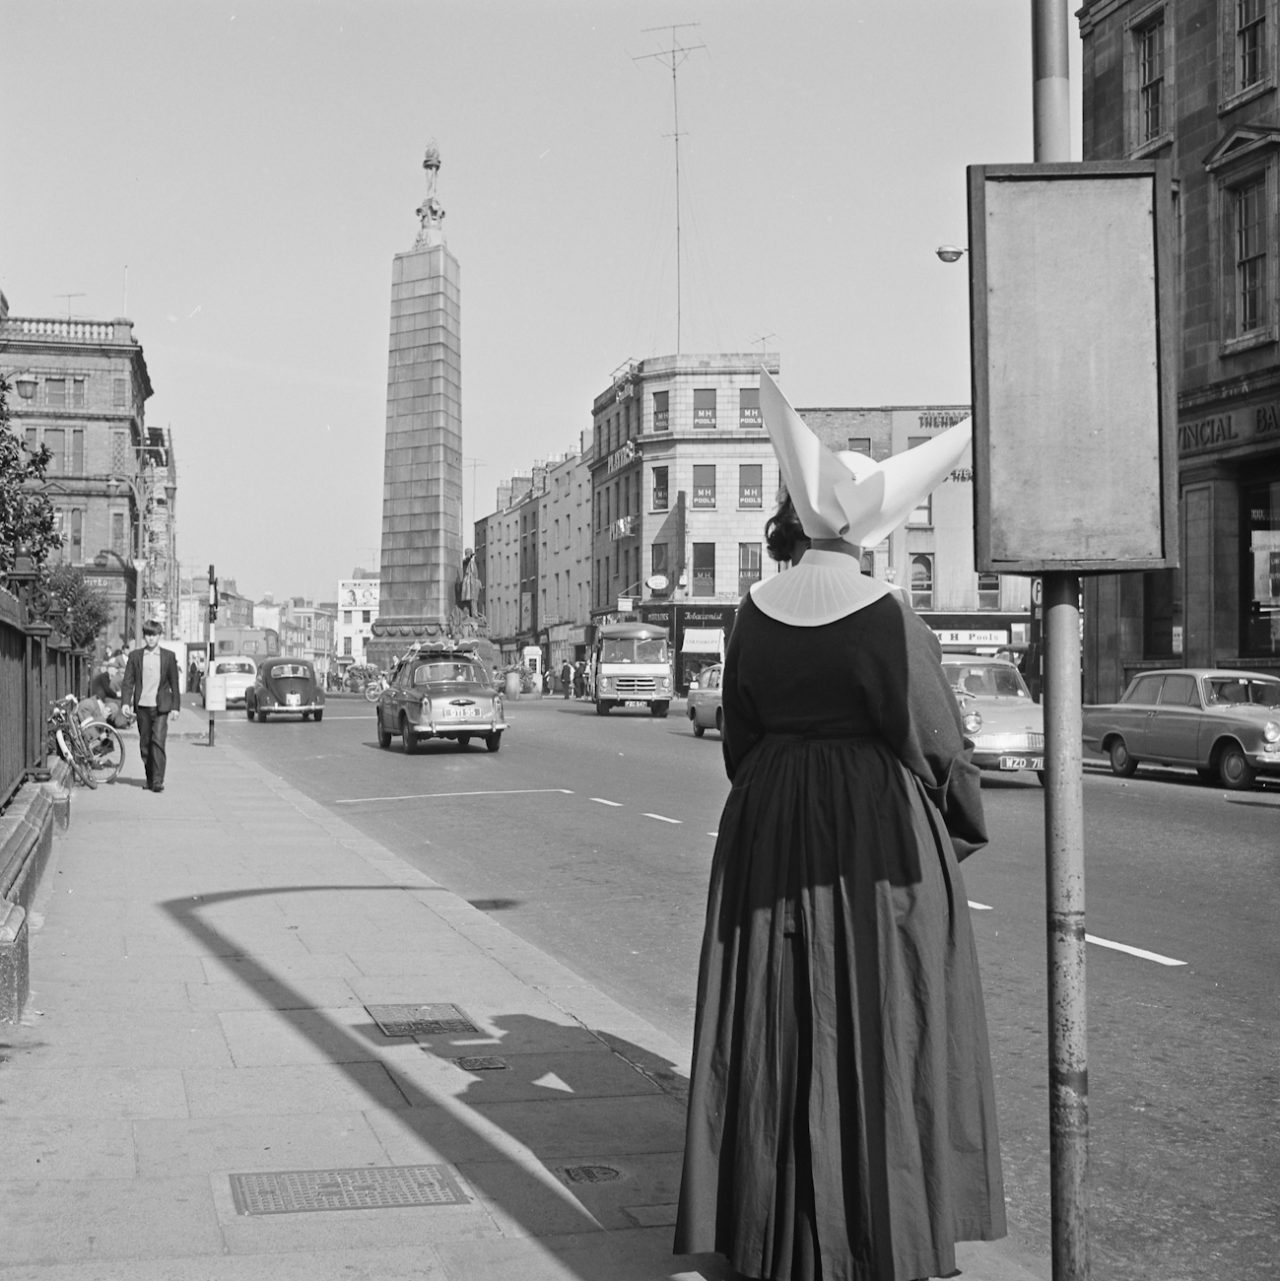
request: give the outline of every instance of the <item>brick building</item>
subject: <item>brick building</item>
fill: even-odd
[[[1162,665],[1225,665],[1280,672],[1280,105],[1280,14],[1275,0],[1087,0],[1079,12],[1083,45],[1083,155],[1085,160],[1168,158],[1178,180],[1180,348],[1178,451],[1181,567],[1176,570],[1085,579],[1085,701],[1115,698],[1135,670]]]

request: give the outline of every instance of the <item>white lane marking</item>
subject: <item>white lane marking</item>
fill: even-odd
[[[591,797],[590,800],[596,803],[612,807],[622,807],[622,803],[616,802],[603,798],[595,797]]]
[[[682,825],[682,820],[672,818],[659,814],[645,812],[643,816],[671,824],[678,825]]]
[[[978,911],[989,911],[994,910],[992,906],[969,900],[967,905],[972,909]]]
[[[571,789],[548,788],[544,789],[476,790],[443,793],[391,795],[337,799],[332,803],[339,804],[351,804],[373,802],[484,796],[540,794],[573,794]]]
[[[1125,953],[1166,966],[1184,966],[1187,962],[1124,944],[1104,939],[1085,933],[1086,942]]]

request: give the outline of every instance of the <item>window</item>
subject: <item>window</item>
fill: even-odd
[[[760,580],[762,560],[762,543],[738,543],[738,593],[740,597],[745,595],[752,584]]]
[[[859,436],[848,438],[846,449],[849,451],[856,452],[864,455],[868,457],[873,457],[872,448],[872,442],[870,437]]]
[[[1276,42],[1278,22],[1277,0],[1219,0],[1219,18],[1220,111],[1233,109],[1244,99],[1249,99],[1273,88],[1276,82]]]
[[[79,509],[70,509],[70,557],[72,562],[77,564],[83,562],[83,511]]]
[[[71,475],[81,476],[85,474],[84,443],[84,429],[72,429],[71,436]]]
[[[113,378],[113,408],[120,409],[126,408],[126,380],[123,378]]]
[[[694,389],[694,418],[693,425],[695,429],[707,429],[716,427],[716,388],[706,388],[704,389]]]
[[[1262,175],[1235,190],[1235,258],[1237,323],[1236,328],[1237,335],[1248,334],[1264,327],[1268,321],[1267,274],[1268,240],[1267,233],[1266,180]]]
[[[32,453],[36,452],[39,448],[38,429],[34,427],[26,427],[24,430],[24,444],[27,450]]]
[[[122,556],[126,555],[126,547],[125,514],[121,512],[112,512],[111,517],[111,550]]]
[[[715,596],[715,543],[693,543],[692,548],[692,596]]]
[[[739,388],[739,426],[743,428],[759,428],[763,426],[759,405],[759,388]]]
[[[693,465],[693,481],[692,508],[714,509],[716,505],[716,482],[714,465]]]
[[[763,466],[759,464],[741,464],[739,468],[739,484],[738,507],[746,509],[762,509],[763,475]]]
[[[1137,141],[1141,144],[1156,140],[1164,131],[1164,46],[1165,26],[1164,15],[1162,10],[1154,19],[1146,23],[1135,31],[1138,96],[1138,122]]]
[[[62,428],[46,428],[44,434],[44,443],[50,451],[52,456],[47,471],[47,475],[61,475],[64,471],[65,434]]]
[[[860,569],[861,573],[869,577],[875,577],[875,553],[869,550],[861,552],[860,559]]]
[[[666,542],[651,545],[651,575],[660,575],[669,578],[669,546]]]
[[[72,379],[71,392],[71,408],[85,408],[85,380],[82,376]]]
[[[669,413],[669,391],[654,391],[652,398],[653,412],[653,431],[666,431],[670,430]]]
[[[1160,698],[1161,705],[1199,706],[1199,700],[1196,690],[1196,677],[1187,674],[1166,675]]]
[[[912,605],[918,609],[931,609],[933,605],[933,565],[931,556],[921,554],[911,556],[911,587]]]
[[[1000,580],[998,575],[993,573],[977,573],[977,584],[978,608],[995,610],[1000,608]]]
[[[362,610],[362,624],[369,624],[371,621],[371,610]]]
[[[1153,705],[1158,702],[1161,688],[1163,681],[1163,676],[1153,674],[1140,677],[1134,684],[1122,701],[1136,704]]]
[[[1174,77],[1176,63],[1173,54],[1173,25],[1166,21],[1166,5],[1162,3],[1137,3],[1131,7],[1137,11],[1125,24],[1123,80],[1123,119],[1124,145],[1129,155],[1145,155],[1171,142],[1173,122],[1171,108],[1176,101]]]
[[[668,466],[655,466],[652,471],[652,509],[656,511],[665,511],[669,509]]]
[[[350,635],[343,637],[343,656],[353,656],[353,639]]]
[[[1249,603],[1242,649],[1252,656],[1280,656],[1280,479],[1246,489],[1244,497],[1249,520],[1244,531],[1245,545],[1246,599]]]
[[[1235,40],[1236,51],[1237,87],[1243,91],[1261,82],[1266,74],[1266,17],[1264,0],[1237,0]]]
[[[62,378],[50,378],[45,380],[47,407],[58,409],[66,408],[66,380]]]

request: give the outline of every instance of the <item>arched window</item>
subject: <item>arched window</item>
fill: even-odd
[[[931,609],[933,605],[933,577],[932,556],[919,554],[911,557],[911,589],[913,606],[918,609]]]

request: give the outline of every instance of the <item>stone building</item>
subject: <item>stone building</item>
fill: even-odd
[[[64,543],[56,558],[86,570],[89,583],[108,598],[112,612],[101,643],[113,648],[134,643],[146,618],[158,618],[172,636],[178,625],[179,584],[175,518],[177,485],[176,462],[170,431],[146,426],[144,405],[153,392],[145,358],[129,319],[95,320],[17,317],[10,315],[5,297],[0,293],[0,371],[14,388],[9,400],[11,427],[30,446],[47,445],[52,453],[45,490],[53,504]]]
[[[1083,49],[1083,155],[1085,160],[1168,158],[1177,179],[1180,229],[1178,450],[1180,569],[1087,578],[1084,589],[1085,700],[1102,701],[1116,697],[1135,670],[1168,665],[1222,665],[1280,672],[1280,74],[1280,14],[1275,0],[1086,0],[1079,12]]]

